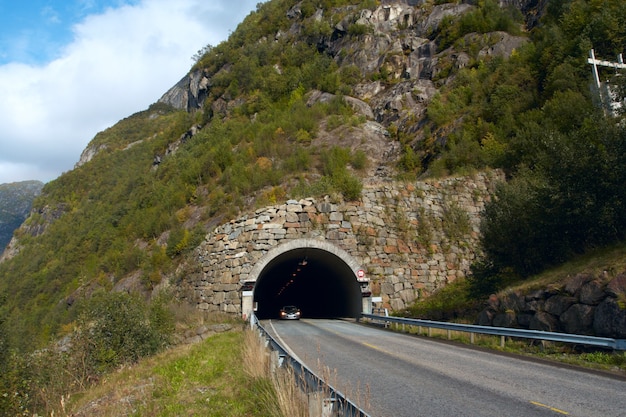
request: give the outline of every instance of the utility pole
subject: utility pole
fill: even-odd
[[[606,111],[608,111],[614,114],[616,109],[621,108],[622,103],[614,101],[614,94],[611,92],[610,87],[605,84],[604,89],[599,77],[598,66],[613,68],[616,70],[622,69],[626,69],[626,65],[623,60],[622,54],[619,54],[617,58],[617,62],[613,62],[596,59],[595,54],[593,49],[591,49],[587,62],[592,65],[592,74],[594,78],[595,85],[594,85],[601,102]]]

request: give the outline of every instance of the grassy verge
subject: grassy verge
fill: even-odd
[[[223,333],[216,334],[198,343],[176,347],[144,360],[133,366],[126,367],[108,375],[92,388],[74,396],[60,398],[60,415],[77,417],[134,416],[223,416],[304,417],[308,415],[309,405],[307,396],[298,388],[297,378],[290,368],[276,368],[271,365],[270,352],[256,332],[241,328]]]
[[[448,331],[441,329],[433,329],[419,328],[415,326],[403,326],[392,323],[390,329],[420,336],[427,336],[438,339],[447,340],[488,349],[560,362],[592,369],[607,371],[616,373],[626,377],[626,352],[621,351],[593,350],[584,351],[573,346],[563,343],[507,338],[503,346],[499,336],[475,334],[472,342],[469,333],[456,331]]]
[[[252,378],[246,373],[242,364],[242,351],[245,336],[243,330],[233,330],[228,332],[217,334],[199,343],[177,347],[142,361],[137,365],[125,368],[109,375],[95,387],[72,398],[63,398],[65,415],[84,416],[273,416],[275,411],[273,390],[267,379]]]

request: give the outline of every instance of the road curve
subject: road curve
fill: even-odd
[[[299,321],[265,321],[261,324],[302,362],[374,417],[414,417],[418,416],[441,417],[472,417],[493,416],[504,417],[562,416],[593,417],[626,416],[626,381],[580,370],[513,357],[500,355],[426,338],[395,333],[342,320],[313,320],[303,319]]]

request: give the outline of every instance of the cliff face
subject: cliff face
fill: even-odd
[[[44,183],[37,181],[25,181],[16,183],[0,184],[0,253],[2,253],[12,237],[13,233],[23,222],[27,217],[32,205],[33,201],[40,193]]]
[[[341,67],[355,67],[366,78],[373,80],[356,86],[351,94],[353,98],[367,103],[367,113],[377,122],[387,125],[393,123],[400,128],[417,130],[430,100],[439,89],[451,80],[445,75],[452,67],[457,69],[469,64],[471,57],[465,52],[456,50],[452,47],[441,49],[436,35],[442,21],[447,18],[456,17],[475,8],[470,3],[454,4],[426,5],[423,1],[392,0],[383,2],[374,10],[358,10],[352,5],[343,10],[329,11],[318,9],[313,16],[305,17],[299,2],[286,13],[291,25],[288,30],[276,33],[275,39],[287,37],[296,42],[306,41],[327,54]],[[160,98],[159,102],[188,111],[201,110],[207,98],[213,93],[216,78],[221,73],[231,71],[228,64],[216,71],[200,68],[192,70]],[[467,35],[467,43],[478,45],[477,57],[492,56],[507,57],[527,39],[522,36],[512,36],[504,32],[497,32],[487,36]],[[312,35],[304,33],[303,27],[312,20],[321,21],[330,13],[346,15],[327,33]],[[502,7],[510,6],[517,8],[527,16],[528,24],[532,25],[538,13],[536,1],[513,0],[500,2]],[[219,113],[229,101],[228,95],[224,95],[211,103],[211,111]],[[354,27],[358,27],[363,33],[354,37]],[[385,80],[376,80],[381,73],[385,74]]]

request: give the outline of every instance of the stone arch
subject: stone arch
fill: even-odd
[[[250,313],[254,304],[258,318],[275,318],[281,306],[289,304],[299,305],[303,312],[303,317],[359,317],[363,307],[363,299],[361,289],[357,276],[361,267],[357,260],[344,250],[327,241],[312,239],[295,239],[272,248],[255,264],[250,273],[248,283],[253,289],[242,295],[242,311],[245,315]]]

